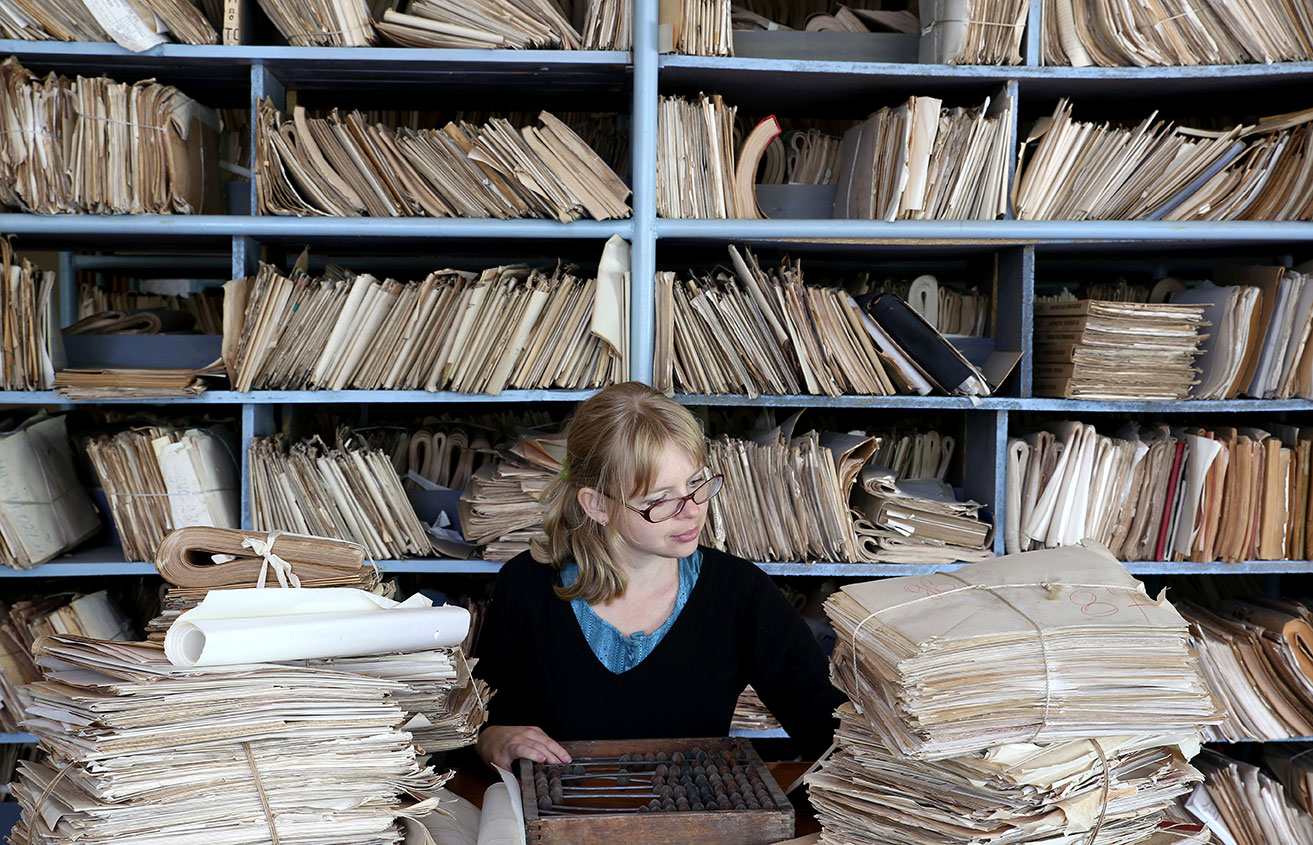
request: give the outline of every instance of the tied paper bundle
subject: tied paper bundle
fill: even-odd
[[[68,0],[64,2],[44,2],[5,4],[0,10],[0,38],[35,41],[114,42],[134,52],[140,52],[161,44],[175,41],[188,44],[215,44],[218,40],[217,31],[199,7],[188,0],[141,0],[135,3],[124,0]]]
[[[1016,742],[937,762],[910,760],[891,750],[850,703],[839,708],[840,727],[835,736],[838,752],[828,758],[819,772],[808,775],[809,794],[824,828],[821,843],[900,845],[1037,842],[1082,845],[1089,843],[1153,843],[1170,805],[1204,777],[1185,760],[1199,749],[1197,737],[1179,737],[1181,748],[1159,734],[1068,741],[1049,744]],[[1165,837],[1161,845],[1181,845],[1177,837]],[[1090,835],[1102,815],[1096,839]]]
[[[43,271],[26,259],[20,259],[13,251],[6,236],[0,240],[0,311],[4,322],[0,348],[0,390],[48,390],[54,382],[58,343],[58,326],[53,308],[56,274],[52,271]]]
[[[55,636],[38,641],[35,652],[45,679],[32,685],[33,715],[25,724],[48,756],[42,763],[23,762],[14,791],[24,813],[12,835],[15,845],[33,845],[167,842],[171,845],[253,845],[278,841],[323,845],[395,845],[403,841],[399,817],[425,815],[438,805],[437,792],[448,777],[420,765],[410,735],[401,729],[406,714],[390,697],[405,688],[396,682],[341,672],[292,666],[243,664],[237,666],[181,668],[170,664],[158,646]]]
[[[145,81],[130,85],[102,77],[69,79],[52,74],[39,78],[10,57],[0,67],[0,204],[38,214],[73,213],[120,214],[167,213],[218,213],[220,198],[218,170],[219,121],[215,113],[171,86]]]
[[[783,424],[748,440],[721,436],[708,443],[708,467],[726,477],[722,493],[710,501],[710,512],[700,542],[750,560],[767,561],[795,561],[802,560],[859,561],[858,543],[848,499],[859,471],[878,443],[867,435],[811,431],[794,435],[800,411]]]
[[[64,417],[51,417],[42,411],[7,431],[0,432],[0,562],[15,569],[29,568],[45,562],[89,539],[101,530],[101,524],[90,498],[78,479],[73,463]]]
[[[543,388],[588,389],[626,380],[629,372],[629,245],[616,235],[604,246],[596,274],[584,274],[573,268],[533,269],[523,265],[497,266],[475,273],[452,270],[436,271],[423,280],[405,283],[361,274],[349,279],[311,279],[298,272],[285,276],[267,264],[255,276],[226,283],[223,356],[234,389],[419,389],[498,394],[506,388]]]
[[[836,681],[895,752],[918,759],[939,760],[1010,742],[1048,742],[1149,733],[1196,736],[1202,725],[1219,723],[1222,717],[1191,656],[1188,623],[1165,599],[1154,599],[1106,550],[1091,544],[1015,555],[928,576],[911,576],[846,586],[826,600],[826,610],[839,634],[832,667]]]
[[[980,505],[974,501],[962,502],[957,500],[951,487],[938,478],[918,478],[898,480],[894,471],[874,463],[862,468],[854,504],[865,517],[856,522],[861,559],[870,562],[924,563],[983,560],[992,557],[992,526],[980,518]]]
[[[106,494],[126,561],[154,561],[158,548],[169,531],[186,526],[209,526],[234,529],[239,523],[238,470],[228,433],[221,428],[209,429],[191,428],[147,427],[86,439],[85,450]]]
[[[30,600],[16,601],[10,606],[0,601],[0,732],[19,732],[21,720],[25,718],[30,697],[24,686],[41,678],[32,655],[33,644],[41,635],[62,634],[106,640],[127,640],[131,635],[131,625],[118,607],[103,590],[89,595],[61,594]]]
[[[299,535],[276,531],[267,533],[192,525],[173,531],[158,546],[155,563],[161,576],[172,586],[165,592],[160,615],[147,624],[148,639],[162,641],[165,633],[181,613],[194,607],[212,590],[272,586],[274,580],[282,587],[353,587],[383,594],[378,568],[366,564],[363,547],[356,543],[328,538]]]
[[[449,123],[441,129],[396,128],[369,122],[358,110],[341,117],[335,109],[325,118],[309,117],[299,105],[286,117],[266,98],[260,101],[256,139],[261,165],[258,182],[260,214],[286,215],[408,217],[545,218],[567,222],[588,217],[598,220],[630,217],[629,189],[600,156],[572,128],[546,110],[537,115],[540,125],[518,127],[505,118],[492,118],[481,125]]]
[[[409,502],[399,476],[389,457],[380,450],[372,449],[345,430],[339,433],[336,447],[329,447],[318,435],[288,447],[280,436],[253,438],[248,451],[254,528],[258,531],[286,530],[299,534],[321,537],[338,537],[360,544],[372,560],[428,555],[434,550],[429,536]]]
[[[1185,304],[1109,302],[1078,300],[1035,304],[1035,391],[1037,395],[1103,400],[1148,400],[1171,401],[1187,398],[1199,372],[1193,364],[1207,335],[1203,305]]]
[[[540,434],[524,431],[509,448],[497,450],[500,460],[481,466],[462,491],[458,507],[461,527],[465,539],[480,546],[481,556],[486,560],[507,560],[528,549],[534,536],[541,533],[541,526],[546,513],[545,497],[548,489],[564,469],[566,442],[563,434]]]

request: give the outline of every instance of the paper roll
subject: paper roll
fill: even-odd
[[[307,589],[242,589],[211,592],[199,606],[182,614],[169,630],[165,640],[165,654],[177,666],[207,666],[352,656],[432,649],[460,644],[467,634],[470,618],[468,610],[453,606],[431,607],[420,594],[401,604],[364,591],[345,588]]]
[[[525,840],[509,790],[505,783],[497,783],[487,789],[484,794],[478,839],[478,845],[521,845]]]

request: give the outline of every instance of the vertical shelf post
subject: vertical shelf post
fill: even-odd
[[[966,496],[984,505],[990,512],[994,525],[993,551],[998,555],[1004,554],[1004,535],[1002,530],[1005,518],[1006,480],[1006,451],[1008,431],[1008,411],[967,411],[965,429],[963,489]]]
[[[653,378],[654,338],[654,278],[656,262],[656,150],[658,103],[658,0],[634,0],[633,65],[633,85],[631,129],[633,233],[631,260],[630,300],[631,304],[630,356],[631,364],[630,378],[650,384]]]
[[[273,405],[246,403],[242,405],[241,430],[241,526],[247,529],[253,528],[253,504],[251,492],[250,444],[255,437],[266,436],[274,434],[274,410]]]

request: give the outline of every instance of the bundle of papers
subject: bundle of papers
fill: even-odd
[[[672,52],[686,55],[733,56],[731,25],[731,0],[675,0],[659,4],[659,50],[664,53]]]
[[[869,464],[888,469],[895,479],[945,479],[955,451],[956,437],[933,430],[893,429],[872,432],[878,442],[877,450],[870,457]]]
[[[920,28],[919,61],[925,63],[1000,65],[1017,65],[1022,63],[1021,49],[1030,3],[1026,0],[922,0],[919,6]]]
[[[1167,560],[1220,561],[1304,559],[1308,536],[1310,474],[1313,470],[1313,433],[1281,424],[1271,426],[1273,433],[1258,428],[1170,429],[1164,425],[1142,429],[1130,423],[1111,437],[1100,435],[1092,425],[1068,421],[1008,442],[1006,547],[1010,551],[1074,544],[1086,536],[1107,545],[1114,555],[1125,560]]]
[[[870,562],[936,562],[981,560],[992,556],[992,526],[979,518],[981,505],[973,501],[961,502],[957,500],[951,487],[937,478],[906,479],[899,482],[894,471],[876,464],[869,464],[862,469],[853,505],[866,518],[858,521],[857,528],[861,559]]]
[[[148,81],[134,84],[120,83],[103,77],[70,79],[52,74],[39,78],[10,57],[0,67],[0,205],[39,214],[72,213],[125,214],[218,212],[221,194],[218,175],[219,122],[216,114],[173,87]]]
[[[660,389],[702,394],[729,393],[786,395],[803,393],[836,396],[847,394],[888,395],[901,392],[886,370],[888,338],[875,332],[851,295],[839,288],[804,285],[801,262],[785,259],[778,270],[764,271],[750,251],[729,247],[733,271],[680,280],[673,271],[656,274],[656,341],[653,384]]]
[[[1264,762],[1284,786],[1291,801],[1306,814],[1313,814],[1313,755],[1305,754],[1309,747],[1304,743],[1268,743],[1263,746]]]
[[[106,494],[126,561],[153,561],[160,543],[171,530],[189,525],[236,528],[240,521],[238,474],[234,445],[225,429],[179,428],[152,426],[89,438],[84,443],[85,451]]]
[[[844,134],[839,160],[838,190],[834,205],[834,218],[897,220],[901,219],[990,220],[1003,217],[1007,208],[1007,168],[1013,153],[1010,140],[1014,102],[1006,96],[972,107],[944,107],[941,99],[916,95],[900,106],[880,109]]]
[[[708,443],[708,467],[726,477],[722,493],[710,501],[710,513],[703,531],[702,542],[744,558],[759,561],[860,561],[857,539],[848,500],[859,471],[877,445],[874,439],[865,435],[810,431],[794,435],[798,413],[781,425],[747,440],[722,435]]]
[[[460,526],[466,540],[479,546],[483,559],[505,561],[528,549],[535,535],[541,535],[541,526],[546,514],[545,494],[564,467],[566,443],[563,434],[542,434],[524,431],[511,446],[497,451],[500,460],[480,467],[461,493],[459,504]]]
[[[1216,130],[1191,129],[1152,114],[1135,125],[1073,120],[1070,101],[1062,99],[1051,116],[1036,121],[1023,144],[1012,195],[1017,219],[1303,220],[1313,215],[1309,199],[1313,178],[1301,164],[1310,134],[1313,109],[1262,118],[1254,125],[1238,125]]]
[[[77,400],[112,398],[167,398],[201,395],[208,387],[194,369],[120,368],[77,368],[59,370],[54,374],[53,389],[61,397]]]
[[[940,282],[936,275],[924,274],[913,278],[870,280],[863,290],[855,293],[871,294],[892,293],[905,301],[932,327],[945,336],[989,336],[988,328],[991,316],[990,296],[975,285],[966,290],[957,290]]]
[[[253,522],[256,531],[285,530],[294,533],[345,539],[362,545],[370,559],[394,559],[410,556],[425,556],[433,552],[432,542],[407,498],[398,475],[387,455],[365,446],[348,432],[341,432],[336,447],[330,447],[316,436],[289,446],[279,437],[253,437],[248,452]]]
[[[567,125],[546,110],[537,115],[540,125],[516,128],[507,118],[491,118],[482,125],[449,123],[441,129],[397,128],[367,121],[358,110],[342,116],[334,109],[326,118],[311,117],[298,105],[288,117],[265,98],[259,104],[256,142],[261,164],[259,176],[259,214],[285,215],[406,217],[545,218],[566,222],[587,217],[599,220],[629,217],[628,188],[602,158]]]
[[[0,9],[0,36],[7,39],[100,42],[113,41],[130,50],[139,52],[163,43],[214,44],[218,42],[218,35],[213,25],[196,5],[186,0],[144,0],[140,3],[70,0],[70,2],[42,2],[7,4]]]
[[[97,311],[63,328],[64,335],[149,334],[157,334],[163,332],[187,332],[195,327],[194,315],[186,311],[163,308],[150,309],[135,309],[130,311],[112,310]]]
[[[258,0],[259,5],[282,36],[293,46],[361,47],[375,45],[379,40],[371,19],[370,9],[365,0]]]
[[[288,278],[266,264],[255,277],[230,281],[225,287],[224,360],[234,389],[420,389],[497,394],[508,388],[593,388],[627,380],[629,373],[629,245],[617,236],[607,242],[596,277],[587,278],[561,266],[547,272],[520,265],[494,267],[478,273],[450,270],[434,272],[422,281],[404,283],[361,274],[348,280],[312,279],[298,273]]]
[[[93,315],[109,312],[128,312],[138,319],[151,320],[147,315],[153,315],[160,323],[159,330],[172,331],[175,321],[184,320],[178,324],[180,328],[194,329],[200,333],[213,335],[221,333],[222,297],[213,295],[214,288],[205,293],[178,294],[174,293],[165,294],[131,290],[123,291],[109,290],[98,285],[80,282],[77,290],[79,323]],[[192,319],[188,323],[184,319],[187,315]],[[70,326],[63,329],[66,333],[71,330]],[[122,332],[123,328],[116,328],[114,332]]]
[[[780,729],[782,726],[760,699],[753,687],[749,684],[738,698],[731,721],[731,729],[739,731],[764,731]]]
[[[1187,808],[1213,832],[1215,839],[1229,845],[1269,845],[1273,843],[1296,845],[1313,845],[1313,820],[1307,810],[1292,803],[1281,784],[1253,765],[1229,758],[1209,749],[1197,761],[1206,776],[1204,784],[1196,789],[1187,802]]]
[[[8,238],[0,238],[0,315],[4,322],[3,334],[0,338],[0,390],[48,390],[54,383],[55,356],[51,346],[57,339],[57,328],[53,297],[56,275],[53,271],[43,271],[26,259],[20,259],[13,251]]]
[[[1016,742],[936,762],[906,759],[891,749],[850,703],[840,707],[841,725],[835,736],[838,752],[826,760],[821,770],[806,777],[810,798],[823,828],[821,843],[900,845],[1037,842],[1077,844],[1091,840],[1091,829],[1101,819],[1097,842],[1151,842],[1172,802],[1204,777],[1185,760],[1198,746],[1187,742],[1184,750],[1159,734],[1072,740],[1047,744]]]
[[[1007,743],[1050,743],[1093,738],[1156,734],[1197,741],[1200,726],[1222,721],[1217,705],[1202,680],[1190,651],[1188,624],[1164,599],[1153,600],[1106,550],[1093,546],[1071,546],[968,565],[951,574],[905,577],[845,586],[826,600],[825,608],[838,634],[831,672],[892,752],[920,760],[943,760]],[[1133,662],[1138,671],[1124,671]]]
[[[161,613],[146,625],[148,639],[160,641],[179,615],[200,603],[211,590],[280,585],[290,587],[356,587],[390,597],[391,591],[382,585],[378,569],[365,563],[363,547],[356,543],[321,537],[311,537],[277,531],[266,533],[227,528],[192,526],[177,529],[166,536],[156,551],[155,565],[161,576],[172,586],[163,595]]]
[[[1102,66],[1208,65],[1313,60],[1313,10],[1306,4],[1284,0],[1212,0],[1186,5],[1176,0],[1149,0],[1137,8],[1093,3],[1088,0],[1044,0],[1041,42],[1043,65]]]
[[[50,417],[43,410],[7,431],[0,430],[0,561],[12,568],[31,568],[71,549],[100,532],[101,524],[90,498],[76,475],[64,417]],[[12,426],[11,421],[0,428]]]
[[[583,48],[587,50],[606,50],[631,51],[633,41],[633,4],[624,0],[589,0],[585,12],[585,18],[582,34],[584,43]]]
[[[1199,371],[1193,366],[1207,332],[1203,305],[1176,303],[1121,303],[1082,300],[1035,303],[1034,372],[1035,395],[1104,400],[1178,400],[1187,398]]]
[[[55,636],[38,641],[35,651],[45,679],[32,685],[32,717],[25,723],[49,757],[42,763],[23,763],[14,790],[24,813],[12,836],[16,845],[166,841],[177,844],[283,842],[389,844],[402,842],[398,816],[426,814],[437,805],[437,791],[448,778],[418,764],[411,735],[400,729],[406,713],[389,697],[405,689],[401,683],[356,674],[294,666],[242,664],[234,666],[181,668],[171,665],[157,646]]]
[[[1309,609],[1298,603],[1259,599],[1252,601],[1228,601],[1218,613],[1187,603],[1177,603],[1184,616],[1190,621],[1203,675],[1208,685],[1227,711],[1226,721],[1208,731],[1210,740],[1275,740],[1313,735],[1313,664],[1306,650],[1313,640]]]
[[[41,679],[32,655],[32,646],[39,637],[52,634],[62,634],[106,640],[126,640],[132,636],[131,625],[118,607],[103,590],[89,595],[63,593],[32,600],[17,601],[10,605],[0,601],[0,732],[18,732],[31,698],[23,686]]]
[[[384,10],[382,17],[375,25],[384,38],[401,46],[451,48],[581,49],[583,45],[581,37],[553,0],[411,0],[404,13],[390,8]]]
[[[769,142],[764,155],[761,172],[757,176],[757,184],[797,184],[820,185],[837,184],[840,139],[813,129],[804,130],[787,130]]]
[[[735,108],[726,104],[720,95],[700,95],[695,101],[673,96],[661,96],[658,109],[657,168],[657,213],[664,218],[731,218],[760,216],[737,207],[736,174],[737,152],[734,140]],[[755,170],[751,173],[744,172],[749,185],[755,184]]]

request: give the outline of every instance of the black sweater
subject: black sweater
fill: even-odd
[[[594,656],[569,603],[554,595],[558,572],[523,553],[505,564],[500,571],[479,639],[477,673],[497,691],[490,704],[490,725],[537,725],[556,741],[727,735],[737,698],[749,682],[806,755],[817,756],[827,748],[836,725],[831,712],[846,699],[829,681],[827,661],[806,624],[767,575],[747,561],[703,547],[703,561],[696,584],[676,621],[649,655],[626,673],[613,674]]]

